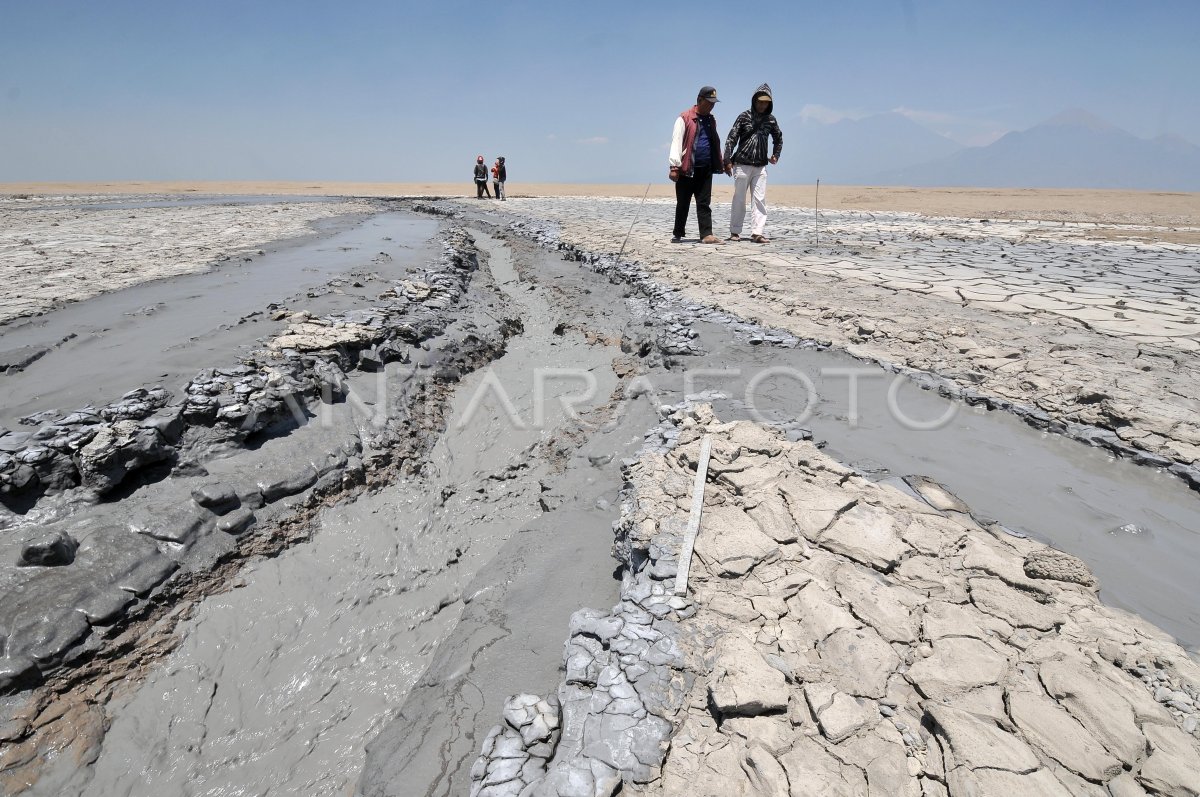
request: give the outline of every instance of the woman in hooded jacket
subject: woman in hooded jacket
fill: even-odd
[[[729,241],[740,241],[746,213],[746,195],[748,190],[752,197],[751,240],[757,243],[769,243],[764,233],[767,215],[766,200],[767,165],[777,163],[782,151],[782,132],[773,114],[773,96],[770,86],[765,83],[758,87],[752,96],[751,108],[737,117],[726,139],[724,154],[724,165],[727,171],[732,168],[734,184]],[[771,137],[772,149],[768,156],[767,136]]]
[[[483,155],[478,155],[474,169],[474,178],[477,189],[477,198],[482,198],[486,194],[490,200],[492,196],[488,188],[488,170]]]

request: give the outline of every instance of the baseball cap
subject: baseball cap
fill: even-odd
[[[717,98],[717,90],[711,86],[704,86],[698,91],[697,100],[707,100],[714,103],[719,102]]]

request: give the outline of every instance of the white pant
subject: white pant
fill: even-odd
[[[752,197],[751,230],[753,235],[762,235],[766,224],[766,195],[767,173],[765,166],[752,166],[741,164],[733,164],[734,189],[730,225],[730,235],[741,235],[746,213],[746,194],[748,188]]]

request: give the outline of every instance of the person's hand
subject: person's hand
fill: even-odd
[[[669,179],[673,182],[677,182],[679,178],[680,167],[671,166],[669,170]]]
[[[773,165],[778,163],[778,157],[773,156],[769,158],[769,162]]]
[[[732,176],[732,165],[731,161],[726,160],[723,164],[723,172],[728,176]]]

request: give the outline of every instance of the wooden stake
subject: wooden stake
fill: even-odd
[[[691,560],[693,555],[695,541],[699,531],[703,507],[704,491],[711,447],[711,436],[705,435],[702,439],[693,490],[690,517],[679,559],[675,585],[675,595],[682,596],[686,594]]]
[[[651,187],[652,183],[648,183],[646,190],[635,214],[634,220],[632,222],[618,254],[619,259],[622,255],[634,226],[640,217],[641,211],[649,191]]]
[[[814,234],[815,246],[819,248],[819,222],[818,218],[819,196],[819,187],[820,181],[818,177],[816,184],[816,189],[814,201]]]

